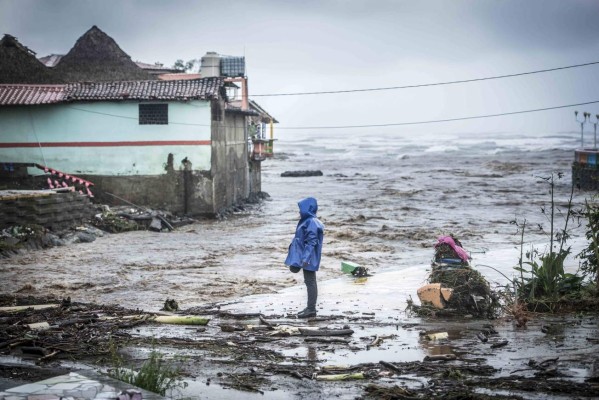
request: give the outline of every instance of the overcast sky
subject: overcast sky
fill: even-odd
[[[283,0],[169,0],[0,0],[0,26],[4,33],[12,34],[41,57],[52,53],[65,54],[85,31],[95,24],[110,36],[136,61],[172,65],[176,59],[198,59],[208,51],[231,55],[246,55],[250,94],[357,89],[408,85],[488,77],[599,61],[599,0],[430,0],[320,0],[287,1]],[[312,96],[276,97],[254,97],[256,101],[280,120],[280,127],[382,124],[462,117],[558,106],[599,100],[599,64],[555,72],[492,81],[428,88]],[[401,134],[423,131],[446,132],[578,132],[579,128],[574,121],[573,109],[599,114],[599,103],[589,106],[474,121],[388,128],[361,128],[350,132],[375,135],[379,129],[392,129]]]

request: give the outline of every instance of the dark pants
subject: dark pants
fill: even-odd
[[[318,294],[316,276],[316,272],[303,269],[304,278],[304,282],[306,286],[308,299],[307,304],[307,309],[311,311],[316,311],[316,303]],[[289,267],[290,271],[294,273],[298,273],[302,268],[298,267]]]

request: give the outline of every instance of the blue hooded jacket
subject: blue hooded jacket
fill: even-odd
[[[318,209],[317,200],[311,196],[298,202],[300,214],[300,220],[297,226],[294,238],[290,245],[287,257],[284,265],[303,268],[310,271],[317,271],[319,268],[323,241],[324,225],[317,219],[316,214]]]

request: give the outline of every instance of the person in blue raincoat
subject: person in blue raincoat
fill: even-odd
[[[316,305],[318,292],[317,290],[316,273],[320,265],[322,248],[324,233],[324,226],[316,215],[318,210],[317,199],[310,197],[298,201],[300,219],[297,225],[295,235],[289,247],[288,253],[285,263],[293,273],[297,273],[303,269],[304,280],[307,290],[307,307],[296,315],[300,318],[307,318],[317,316]]]

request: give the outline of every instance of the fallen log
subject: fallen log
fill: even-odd
[[[349,373],[349,371],[352,371],[360,368],[359,366],[343,365],[326,365],[321,367],[322,371],[329,372],[342,372]]]
[[[403,373],[403,371],[401,369],[390,363],[385,361],[379,361],[379,365],[380,364],[393,371],[399,373]]]
[[[42,347],[28,346],[24,346],[20,348],[23,354],[31,354],[36,355],[45,356],[50,353],[48,350]]]
[[[337,381],[354,380],[358,380],[365,379],[365,377],[363,373],[359,372],[360,373],[346,374],[324,375],[318,375],[316,376],[316,380],[325,381]]]
[[[508,340],[502,340],[502,341],[491,344],[490,348],[498,348],[506,346],[509,343]]]
[[[423,360],[426,361],[449,361],[457,359],[456,355],[452,354],[443,354],[441,355],[435,355],[425,356]]]
[[[222,318],[244,319],[254,318],[258,318],[263,315],[260,313],[241,313],[237,314],[228,312],[226,311],[222,311],[224,312],[218,312],[218,315]]]
[[[150,318],[149,320],[152,321],[165,324],[190,325],[207,325],[210,319],[196,316],[188,315],[184,315],[180,316],[176,315],[174,316],[158,316]]]
[[[40,310],[50,308],[56,308],[60,306],[60,304],[43,304],[41,305],[30,305],[16,306],[4,307],[0,307],[0,312],[14,312],[26,310],[30,309],[35,310]]]
[[[310,342],[329,343],[337,343],[348,344],[350,343],[350,339],[342,338],[329,338],[321,337],[315,336],[317,337],[307,337],[303,340],[306,342]]]
[[[154,315],[144,314],[142,315],[131,315],[116,317],[101,317],[100,320],[108,321],[117,320],[132,321],[121,327],[130,327],[145,322],[154,322],[166,324],[187,325],[207,325],[210,319],[202,317],[190,315]]]
[[[346,336],[351,335],[355,332],[350,329],[335,329],[337,330],[321,329],[317,330],[311,329],[299,328],[300,334],[304,336]]]

